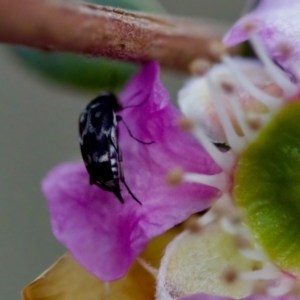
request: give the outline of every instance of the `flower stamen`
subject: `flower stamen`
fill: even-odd
[[[204,87],[205,92],[199,91],[202,97],[201,105],[207,98],[212,100],[210,104],[204,103],[208,113],[208,118],[201,116],[197,119],[193,110],[194,102],[187,102],[185,112],[193,117],[194,125],[191,131],[211,157],[224,171],[215,175],[207,175],[191,173],[184,173],[183,180],[211,186],[219,189],[221,195],[208,212],[197,220],[196,224],[200,224],[203,227],[209,224],[220,228],[225,232],[233,237],[239,254],[253,262],[253,267],[244,272],[237,274],[238,279],[249,281],[249,286],[260,293],[277,296],[292,292],[295,280],[282,273],[280,269],[272,263],[267,255],[261,249],[256,247],[253,236],[242,223],[243,216],[238,208],[234,204],[233,197],[231,193],[231,184],[235,175],[233,173],[235,165],[239,156],[258,134],[261,128],[267,124],[274,115],[283,105],[287,97],[295,96],[298,88],[268,55],[259,37],[253,33],[255,24],[249,24],[248,32],[251,36],[250,41],[259,58],[264,65],[266,73],[257,79],[253,77],[252,70],[241,64],[243,68],[220,47],[212,47],[214,53],[223,60],[222,72],[217,73],[215,68],[208,72],[199,84],[199,88]],[[215,141],[228,144],[230,151],[222,152],[214,145]],[[179,96],[183,98],[196,99],[192,93],[186,89]],[[292,55],[290,49],[283,45],[281,50],[286,57]],[[195,79],[191,85],[191,90],[195,91]],[[300,71],[294,73],[300,78]],[[256,68],[263,71],[262,66]],[[224,81],[221,77],[228,76]],[[249,104],[254,105],[248,110]],[[213,111],[211,111],[211,104],[213,104]],[[201,114],[203,109],[199,105]],[[216,124],[212,129],[209,127]],[[264,84],[260,85],[262,79]]]
[[[286,277],[282,277],[284,278],[281,278],[277,286],[274,286],[268,287],[267,292],[268,295],[275,297],[284,295],[288,293],[292,290],[294,281],[295,281],[294,279]]]
[[[238,234],[239,232],[239,228],[234,224],[233,224],[229,218],[224,217],[219,220],[220,227],[226,232],[234,236]]]
[[[256,270],[247,272],[243,272],[239,275],[241,279],[252,281],[261,280],[274,280],[278,279],[279,275],[280,275],[279,271],[274,265],[270,263],[266,263],[261,270]]]
[[[139,257],[138,256],[137,260],[143,268],[147,271],[155,278],[157,278],[158,273],[158,269],[157,269],[152,266],[146,261],[143,258]]]
[[[252,96],[265,105],[271,110],[273,110],[277,108],[281,103],[280,98],[277,98],[267,94],[260,89],[253,83],[252,83],[246,75],[237,67],[235,63],[228,55],[224,55],[222,58],[223,61],[228,67],[236,79],[237,81],[241,86],[246,91]]]
[[[239,153],[244,149],[245,145],[245,139],[242,137],[238,136],[234,128],[229,116],[227,112],[218,88],[219,87],[215,86],[209,74],[207,76],[207,81],[212,97],[212,101],[214,105],[224,130],[228,142],[232,149],[235,153]]]
[[[261,41],[261,40],[257,34],[251,32],[250,37],[250,42],[256,53],[261,62],[263,62],[263,63],[269,74],[276,84],[282,88],[285,92],[285,96],[289,97],[296,93],[297,92],[297,88],[288,78],[285,74],[272,60],[269,56]]]
[[[247,249],[251,247],[251,243],[248,238],[245,237],[244,234],[237,233],[235,237],[237,248],[241,250],[243,249]]]
[[[243,133],[244,136],[247,142],[251,141],[254,135],[254,131],[249,127],[245,119],[243,110],[237,98],[238,97],[235,97],[233,93],[229,92],[228,93],[228,89],[226,89],[227,95],[229,102],[230,106],[232,109],[237,121],[238,125]],[[224,85],[227,83],[222,82],[221,85],[221,86],[224,90]]]
[[[208,225],[210,223],[216,220],[216,216],[212,211],[208,211],[205,215],[198,219],[198,223],[203,227]]]
[[[266,256],[263,252],[258,249],[244,248],[245,249],[240,249],[240,254],[249,259],[261,262],[263,262],[267,261],[267,257]]]
[[[110,282],[105,282],[104,285],[104,294],[106,298],[109,294],[110,292]]]
[[[230,172],[232,169],[234,165],[235,160],[235,156],[231,153],[227,152],[228,153],[224,153],[218,150],[218,148],[214,145],[212,143],[201,128],[197,125],[193,130],[192,132],[194,136],[195,136],[202,146],[210,155],[217,164],[226,172]]]
[[[229,179],[227,174],[223,172],[221,172],[221,173],[213,175],[209,175],[194,173],[184,173],[183,178],[184,181],[197,183],[207,185],[218,189],[222,192],[224,192],[228,190],[229,184]]]

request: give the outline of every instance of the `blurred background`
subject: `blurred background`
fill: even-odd
[[[0,218],[0,299],[15,300],[21,299],[20,292],[23,287],[29,283],[56,260],[59,256],[65,252],[64,248],[55,241],[51,232],[46,203],[40,190],[40,181],[47,171],[60,162],[79,158],[79,148],[77,134],[77,120],[79,114],[88,101],[94,97],[96,92],[88,92],[60,85],[27,68],[12,54],[12,50],[8,46],[0,45],[0,89],[1,93],[0,110],[0,135],[1,139],[0,162],[0,197],[1,201]],[[203,17],[222,20],[231,23],[238,18],[245,4],[245,0],[160,0],[161,4],[168,13],[197,17]],[[176,92],[185,78],[168,74],[162,74],[163,81],[171,94],[172,100],[176,101]],[[83,58],[85,62],[89,63],[90,58]],[[107,0],[107,4],[115,2]]]

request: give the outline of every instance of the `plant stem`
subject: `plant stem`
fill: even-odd
[[[211,61],[216,61],[217,57],[210,48],[213,42],[220,41],[225,29],[223,26],[210,22],[198,20],[193,20],[170,16],[160,16],[124,10],[85,3],[79,3],[74,1],[42,0],[0,0],[0,42],[28,46],[47,51],[68,52],[92,56],[101,56],[139,63],[155,60],[163,66],[173,70],[188,72],[190,63],[199,58]]]

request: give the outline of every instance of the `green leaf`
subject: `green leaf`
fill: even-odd
[[[64,84],[87,90],[98,91],[102,89],[107,90],[112,90],[119,89],[136,70],[137,66],[127,63],[99,58],[90,58],[69,54],[51,53],[47,54],[27,48],[21,47],[16,47],[13,50],[16,55],[28,66],[39,72],[39,73]]]
[[[125,83],[137,70],[137,66],[133,64],[101,58],[90,58],[72,54],[56,53],[48,53],[24,47],[11,47],[11,53],[24,63],[28,67],[32,68],[48,78],[69,86],[91,91],[108,90],[115,90],[121,88]],[[93,3],[104,5],[108,5],[126,9],[142,11],[162,13],[164,11],[161,5],[155,0],[92,0]]]
[[[284,270],[300,275],[300,163],[300,124],[299,120],[300,112],[300,102],[295,102],[285,106],[272,120],[267,126],[262,129],[258,137],[242,154],[238,162],[234,177],[234,197],[238,206],[244,209],[246,217],[247,223],[250,227],[257,241],[263,248],[272,260]]]
[[[143,11],[157,13],[163,13],[164,9],[160,3],[154,0],[91,0],[87,2],[90,2],[95,3],[100,5],[117,7],[120,8],[132,10]]]

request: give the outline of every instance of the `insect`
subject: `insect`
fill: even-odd
[[[133,199],[140,204],[142,204],[131,191],[125,180],[124,173],[122,167],[122,152],[118,142],[118,122],[122,120],[121,116],[115,114],[123,109],[120,105],[116,96],[111,93],[103,93],[89,103],[85,109],[81,114],[79,118],[79,124],[80,146],[83,159],[87,170],[90,176],[90,185],[94,184],[104,190],[112,192],[118,198],[121,203],[125,203],[121,194],[120,181],[122,182]],[[146,144],[150,144],[141,141],[133,137],[126,123],[124,123],[131,137],[140,142]]]

